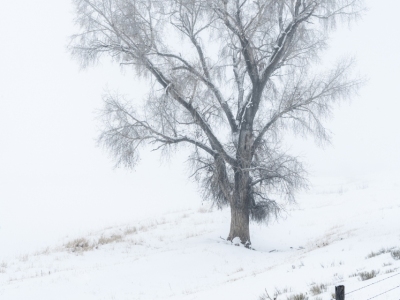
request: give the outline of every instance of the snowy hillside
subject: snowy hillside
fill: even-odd
[[[63,299],[268,299],[267,292],[272,299],[332,299],[335,285],[345,285],[348,299],[368,299],[389,290],[392,290],[373,299],[400,300],[400,176],[386,176],[353,181],[331,179],[315,179],[310,190],[299,197],[297,205],[292,205],[279,221],[266,226],[251,225],[252,241],[255,251],[232,245],[223,239],[228,234],[229,210],[217,211],[200,205],[187,210],[167,212],[154,219],[137,219],[128,224],[71,237],[64,238],[59,244],[7,260],[0,260],[0,300],[28,299],[32,300]]]

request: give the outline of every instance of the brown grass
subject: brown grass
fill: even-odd
[[[324,284],[318,284],[320,285],[315,285],[311,287],[310,291],[313,296],[318,295],[324,292],[326,292],[327,288],[328,287]]]
[[[91,243],[85,238],[81,238],[70,241],[65,246],[65,247],[73,252],[82,252],[92,250],[94,247],[95,246]]]
[[[110,235],[112,236],[108,237],[101,236],[98,241],[98,245],[104,245],[122,241],[122,236],[120,235]]]

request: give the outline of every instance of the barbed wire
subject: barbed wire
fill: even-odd
[[[397,274],[390,276],[384,279],[382,279],[378,281],[365,286],[360,288],[347,293],[344,295],[348,295],[350,294],[358,291],[373,285],[386,280],[393,277],[400,275],[400,273],[397,273]]]
[[[400,285],[396,287],[386,291],[382,293],[367,299],[368,300],[373,299],[377,297],[387,293],[398,288],[400,288]]]

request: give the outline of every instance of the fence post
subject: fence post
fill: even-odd
[[[341,285],[340,286],[336,286],[335,289],[336,296],[336,300],[345,300],[345,286]]]

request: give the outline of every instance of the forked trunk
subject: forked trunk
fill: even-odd
[[[230,232],[227,240],[231,241],[236,237],[240,238],[241,243],[247,247],[250,247],[251,243],[250,241],[249,222],[249,214],[248,210],[246,206],[236,207],[238,206],[231,205],[231,219]]]

